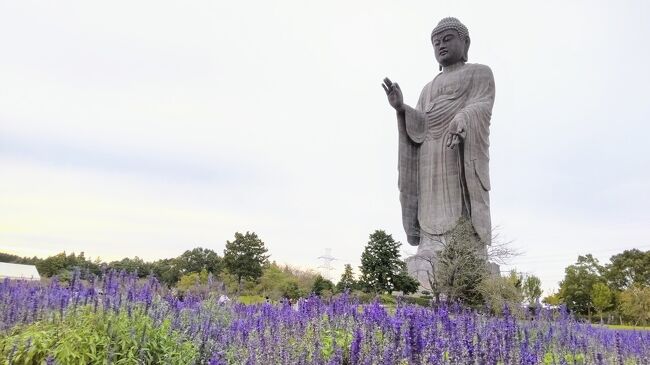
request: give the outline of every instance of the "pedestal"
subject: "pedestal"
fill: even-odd
[[[422,237],[416,254],[405,259],[409,275],[414,278],[420,283],[419,292],[423,290],[432,292],[431,281],[434,279],[431,273],[437,265],[437,255],[444,249],[444,236],[433,236],[431,237]],[[487,262],[488,272],[492,275],[500,275],[500,266],[492,262]],[[485,253],[487,254],[487,249]]]

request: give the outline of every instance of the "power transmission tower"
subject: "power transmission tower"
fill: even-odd
[[[331,280],[332,280],[331,273],[333,269],[332,262],[338,259],[332,256],[331,252],[331,248],[326,248],[325,251],[324,255],[318,257],[319,260],[322,260],[322,265],[318,267],[326,272],[325,273],[324,275],[326,279]]]

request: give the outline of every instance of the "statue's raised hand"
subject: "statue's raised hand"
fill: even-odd
[[[398,111],[403,111],[403,96],[398,84],[392,82],[386,77],[383,82],[382,86],[388,97],[389,104]]]

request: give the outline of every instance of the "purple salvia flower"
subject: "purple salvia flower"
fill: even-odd
[[[361,348],[361,344],[363,337],[360,327],[355,330],[355,332],[350,349],[350,361],[352,365],[356,365],[359,363]]]

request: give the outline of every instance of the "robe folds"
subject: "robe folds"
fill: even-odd
[[[490,68],[484,65],[460,63],[446,68],[423,88],[416,108],[405,106],[405,113],[398,113],[399,147],[398,165],[400,198],[403,223],[410,245],[419,245],[421,236],[434,236],[441,235],[452,229],[462,216],[470,219],[478,235],[485,244],[490,244],[491,226],[489,203],[490,180],[489,175],[489,128],[495,93],[494,79]],[[451,127],[455,118],[464,120],[466,125],[463,142],[451,150],[446,144],[448,135],[452,132]]]

